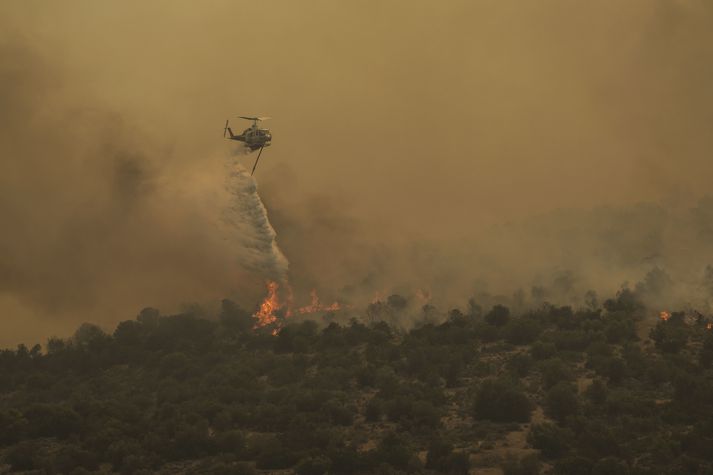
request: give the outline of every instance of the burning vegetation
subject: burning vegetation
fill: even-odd
[[[299,308],[298,311],[299,314],[309,314],[319,312],[332,312],[341,310],[342,306],[336,301],[329,305],[322,304],[315,289],[310,292],[311,301],[309,305]]]
[[[266,285],[267,287],[267,294],[260,304],[258,310],[252,315],[256,320],[254,329],[267,327],[271,327],[273,335],[278,334],[280,330],[284,325],[287,319],[291,318],[294,314],[293,305],[293,292],[288,283],[286,286],[286,296],[284,304],[280,299],[279,292],[280,285],[274,281],[268,281]],[[330,304],[322,304],[315,288],[310,291],[310,304],[295,309],[298,315],[306,315],[318,313],[335,312],[348,308],[336,301]]]
[[[283,307],[278,298],[278,292],[279,284],[274,281],[267,281],[267,295],[260,305],[258,311],[253,315],[256,320],[254,328],[259,328],[274,325],[278,320],[277,312]]]

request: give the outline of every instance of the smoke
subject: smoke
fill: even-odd
[[[280,252],[253,179],[227,153],[178,151],[160,137],[146,133],[134,122],[95,99],[68,89],[60,67],[20,41],[6,39],[0,46],[0,229],[0,250],[0,346],[66,334],[84,320],[112,327],[119,320],[130,318],[145,306],[155,306],[168,313],[196,302],[209,308],[227,296],[250,308],[263,292],[265,279],[286,280],[287,261]]]
[[[359,305],[397,293],[417,302],[416,293],[426,291],[431,297],[429,302],[441,308],[467,307],[469,298],[476,296],[482,304],[520,301],[518,305],[538,305],[544,302],[585,306],[587,293],[592,290],[605,299],[627,285],[653,308],[695,308],[701,311],[713,311],[713,295],[710,284],[713,259],[713,197],[682,201],[678,199],[588,208],[564,208],[483,227],[480,231],[461,236],[418,234],[395,234],[391,223],[359,216],[349,204],[318,193],[310,193],[302,202],[294,203],[294,195],[302,195],[289,169],[274,173],[263,185],[274,225],[280,230],[282,247],[289,256],[293,285],[302,292],[309,287],[320,288],[320,294],[341,298]],[[431,222],[424,215],[423,228],[429,229]]]
[[[652,299],[683,302],[706,298],[706,265],[710,260],[711,208],[705,197],[713,170],[713,114],[713,9],[703,0],[645,0],[588,2],[417,2],[406,10],[399,2],[254,2],[235,9],[234,2],[217,0],[208,8],[198,2],[159,1],[143,4],[1,2],[0,7],[0,270],[0,333],[7,342],[40,340],[50,333],[69,333],[84,320],[111,325],[149,304],[169,313],[186,302],[207,302],[229,297],[251,308],[264,292],[264,280],[285,271],[272,247],[274,234],[255,217],[228,216],[236,195],[225,188],[225,159],[252,166],[252,156],[232,156],[222,135],[224,119],[241,114],[268,114],[277,140],[264,153],[257,173],[261,194],[286,257],[297,301],[315,287],[324,301],[369,302],[375,294],[429,292],[438,307],[466,306],[469,296],[488,294],[494,302],[519,290],[527,299],[573,301],[590,287],[606,297],[626,282],[633,288],[641,281]],[[671,280],[646,277],[657,268]]]

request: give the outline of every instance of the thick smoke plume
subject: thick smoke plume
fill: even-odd
[[[69,89],[54,62],[15,41],[6,41],[0,47],[0,213],[2,231],[0,235],[0,346],[45,339],[53,334],[64,336],[84,320],[111,327],[119,320],[130,318],[145,306],[155,306],[166,312],[178,311],[187,304],[211,307],[227,296],[250,308],[263,293],[265,279],[285,280],[288,263],[277,247],[274,233],[257,192],[255,181],[225,153],[209,152],[191,157],[192,152],[175,152],[160,138],[146,134],[119,113]]]
[[[235,200],[225,185],[224,161],[230,145],[221,138],[225,119],[244,114],[269,114],[275,142],[263,155],[256,177],[282,250],[289,257],[290,277],[298,303],[315,287],[323,301],[370,302],[376,295],[423,293],[440,308],[465,307],[470,296],[488,293],[493,301],[517,292],[534,302],[544,299],[573,303],[590,288],[607,297],[625,283],[642,285],[655,307],[665,301],[705,302],[709,299],[712,211],[706,196],[713,171],[713,7],[705,0],[630,0],[521,2],[415,1],[406,10],[400,2],[253,2],[236,9],[232,1],[199,2],[158,1],[141,3],[0,2],[0,335],[6,344],[68,334],[83,320],[111,326],[147,305],[174,312],[185,302],[218,302],[227,296],[252,309],[264,293],[264,280],[284,272],[268,227],[253,227],[260,216],[232,217],[245,234],[230,226],[223,211]],[[235,157],[243,163],[252,165],[252,156]]]

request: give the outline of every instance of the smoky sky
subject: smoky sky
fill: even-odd
[[[234,146],[221,140],[223,120],[246,114],[270,115],[274,142],[262,157],[257,179],[296,287],[318,287],[335,296],[422,285],[466,298],[477,287],[513,288],[551,279],[556,269],[575,268],[584,284],[615,288],[642,268],[639,244],[671,266],[708,258],[703,241],[679,230],[680,223],[705,229],[707,206],[698,200],[708,191],[713,145],[713,7],[697,0],[572,2],[553,0],[543,2],[495,1],[401,2],[364,1],[252,2],[50,3],[35,1],[1,4],[0,207],[3,218],[0,293],[6,307],[1,328],[6,341],[64,331],[83,319],[110,324],[145,305],[176,306],[183,302],[216,299],[257,285],[233,265],[240,252],[211,234],[210,218],[225,180],[220,161]]]

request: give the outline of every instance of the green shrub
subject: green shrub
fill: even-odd
[[[518,353],[511,358],[508,362],[507,365],[510,370],[520,377],[524,377],[528,375],[533,364],[533,360],[532,357],[525,353]]]
[[[493,306],[491,310],[485,315],[485,321],[489,324],[497,327],[501,327],[507,324],[510,319],[510,310],[506,307],[500,304]]]
[[[555,458],[559,458],[566,454],[574,441],[574,435],[572,431],[568,429],[560,427],[554,424],[545,422],[545,423],[533,425],[528,435],[528,441],[532,446],[540,451],[544,457],[550,459]]]
[[[510,321],[504,329],[504,336],[506,341],[514,345],[526,345],[531,343],[537,339],[542,330],[540,324],[535,320],[527,318],[518,318]]]
[[[478,389],[476,395],[473,409],[474,415],[477,419],[486,420],[490,420],[496,422],[525,422],[529,421],[533,406],[523,391],[509,381],[489,379],[484,381]]]
[[[530,347],[530,352],[532,356],[535,360],[542,360],[554,357],[557,353],[557,348],[552,342],[547,342],[537,341]]]
[[[561,360],[557,358],[551,358],[540,363],[539,368],[542,375],[543,386],[547,389],[561,382],[569,382],[573,380],[572,372],[569,366]]]
[[[548,390],[546,394],[546,402],[545,407],[547,415],[560,422],[566,421],[567,417],[575,415],[578,411],[579,407],[579,403],[577,395],[575,391],[570,384],[564,382],[560,382]]]

